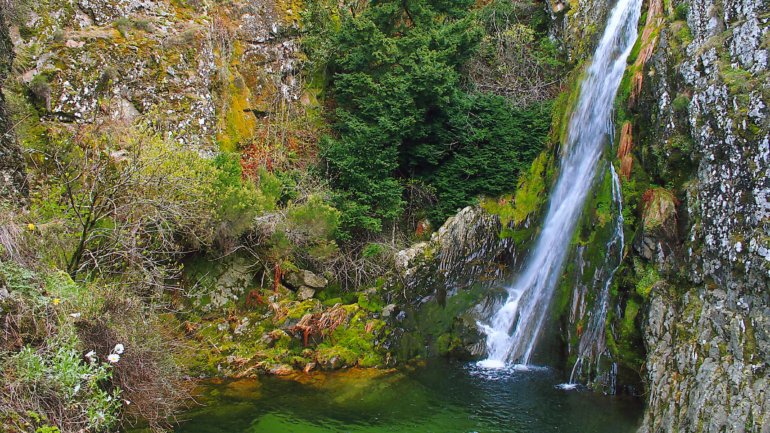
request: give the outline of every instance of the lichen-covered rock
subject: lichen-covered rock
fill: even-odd
[[[396,263],[397,277],[391,283],[388,301],[394,304],[382,313],[390,320],[395,331],[392,335],[399,348],[400,361],[417,355],[450,354],[461,357],[477,357],[483,355],[485,350],[484,339],[476,322],[489,318],[503,296],[502,284],[519,264],[525,242],[516,243],[512,238],[500,238],[503,227],[498,217],[477,206],[465,208],[447,220],[431,238],[397,254]]]
[[[551,34],[562,42],[569,59],[574,61],[584,59],[589,56],[598,42],[601,23],[604,23],[609,12],[609,3],[599,0],[549,0],[549,8],[553,23],[551,27]]]
[[[312,298],[315,294],[315,289],[312,288],[307,286],[300,286],[300,287],[297,291],[297,299],[301,301],[307,300]]]
[[[439,290],[462,290],[480,282],[489,282],[496,281],[503,277],[511,264],[509,259],[514,256],[514,242],[510,239],[500,239],[502,226],[498,217],[488,213],[479,207],[466,207],[449,219],[433,234],[428,242],[421,242],[410,248],[397,253],[396,266],[402,284],[416,294],[426,295]]]
[[[644,329],[648,354],[646,363],[649,397],[642,432],[761,432],[770,431],[770,396],[767,392],[770,357],[770,181],[770,121],[767,110],[770,88],[767,60],[768,14],[770,6],[763,0],[683,1],[677,9],[687,11],[686,22],[674,19],[662,30],[660,43],[646,72],[643,100],[654,123],[644,140],[645,151],[660,158],[656,167],[649,159],[645,169],[675,178],[671,173],[683,174],[677,225],[662,224],[679,230],[681,251],[672,253],[682,266],[663,266],[657,257],[660,252],[639,248],[639,255],[656,264],[669,282],[654,286]],[[693,170],[687,173],[674,163],[677,147],[692,159]],[[666,234],[652,227],[656,240]]]
[[[15,198],[26,194],[25,169],[23,157],[20,149],[16,142],[15,135],[13,129],[13,124],[7,111],[3,91],[3,84],[8,77],[14,56],[13,46],[9,34],[9,30],[5,21],[5,12],[0,5],[0,198]]]
[[[299,270],[288,272],[284,277],[284,282],[290,286],[298,290],[303,287],[315,289],[323,289],[329,284],[327,279],[308,270],[299,269]]]
[[[270,115],[277,105],[298,103],[301,89],[297,76],[300,66],[299,51],[291,35],[296,33],[299,10],[289,12],[283,9],[292,5],[273,1],[253,2],[241,0],[198,7],[186,2],[135,0],[53,0],[35,3],[26,23],[16,33],[16,45],[35,61],[18,65],[25,68],[20,79],[38,90],[37,102],[45,120],[57,122],[96,123],[110,120],[129,123],[143,121],[162,133],[201,150],[210,150],[215,142],[229,152],[255,138],[258,120]]]
[[[645,192],[643,203],[642,222],[642,230],[637,237],[634,247],[636,253],[648,261],[656,263],[660,269],[666,268],[670,269],[674,267],[673,261],[677,254],[677,249],[680,244],[677,221],[677,200],[671,192],[661,188],[654,188]]]

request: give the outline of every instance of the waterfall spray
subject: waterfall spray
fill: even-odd
[[[567,253],[572,235],[587,195],[593,184],[599,160],[612,129],[612,106],[626,66],[626,61],[636,40],[642,0],[619,0],[611,12],[604,32],[595,52],[592,61],[580,86],[578,102],[570,120],[559,177],[551,193],[547,213],[540,233],[522,271],[512,286],[507,288],[508,297],[487,324],[479,323],[486,336],[488,358],[478,364],[483,367],[501,368],[508,362],[528,364],[545,320],[548,308]]]

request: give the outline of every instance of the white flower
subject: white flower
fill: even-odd
[[[125,350],[124,345],[120,344],[116,344],[112,352],[119,355],[123,354],[124,350]]]
[[[119,355],[115,353],[108,355],[108,357],[107,358],[110,363],[117,363],[120,359],[120,355]]]
[[[74,387],[73,394],[73,395],[78,393],[79,389],[80,391],[81,386],[82,385],[78,384]]]
[[[88,362],[94,363],[97,361],[96,354],[96,352],[92,350],[85,355],[85,357],[90,361]]]
[[[69,314],[69,316],[76,319],[81,317],[81,313],[73,313]]]

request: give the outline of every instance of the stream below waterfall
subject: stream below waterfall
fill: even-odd
[[[556,388],[564,373],[546,368],[484,370],[470,364],[440,360],[436,360],[419,368],[386,372],[379,370],[354,370],[326,373],[302,374],[292,379],[273,377],[244,380],[202,383],[197,392],[199,405],[181,415],[182,424],[175,431],[182,433],[296,432],[301,433],[332,432],[481,432],[531,433],[550,432],[599,433],[635,433],[641,419],[642,409],[640,401],[629,397],[605,396],[590,392],[567,391]]]

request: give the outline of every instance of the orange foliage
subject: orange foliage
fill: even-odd
[[[644,77],[643,73],[644,67],[651,57],[654,52],[658,37],[653,33],[663,24],[663,5],[662,0],[651,0],[648,7],[647,18],[641,37],[641,50],[634,64],[636,72],[634,74],[631,85],[631,92],[628,103],[629,107],[633,107],[636,103],[642,89]]]
[[[627,121],[622,128],[620,143],[618,147],[617,156],[620,160],[621,165],[620,170],[621,176],[626,179],[630,178],[633,164],[633,158],[631,154],[633,147],[633,142],[632,123]]]

